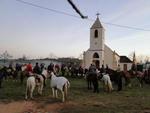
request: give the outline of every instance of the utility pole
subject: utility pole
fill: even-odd
[[[89,16],[84,16],[76,6],[72,1],[73,0],[67,0],[74,10],[80,15],[82,19],[87,19],[88,17]]]

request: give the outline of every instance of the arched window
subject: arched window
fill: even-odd
[[[98,53],[94,53],[93,56],[93,58],[99,58],[99,57]]]
[[[98,38],[98,30],[95,30],[94,34],[95,38]]]

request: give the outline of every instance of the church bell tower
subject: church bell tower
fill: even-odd
[[[91,26],[90,31],[90,48],[85,52],[84,53],[84,64],[85,68],[89,68],[89,66],[93,63],[95,63],[96,67],[99,68],[104,64],[104,56],[105,38],[104,33],[105,31],[100,21],[98,15],[100,14],[97,14],[97,17],[93,25]]]
[[[104,52],[105,38],[104,33],[105,31],[100,21],[98,15],[100,14],[97,14],[97,18],[96,20],[90,29],[90,45],[89,52],[90,50],[93,54],[92,53],[93,61],[98,66],[102,66],[100,65],[104,64]]]

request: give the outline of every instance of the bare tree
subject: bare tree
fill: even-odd
[[[3,60],[5,64],[6,60],[7,60],[13,57],[6,51],[3,53],[2,54],[2,55],[0,56]]]
[[[54,53],[50,53],[49,56],[50,59],[57,59],[58,58]]]
[[[128,58],[131,60],[133,60],[134,51],[130,53],[129,52]]]
[[[23,53],[22,60],[27,60],[27,56],[24,54]]]

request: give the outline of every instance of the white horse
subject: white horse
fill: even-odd
[[[29,98],[28,97],[28,94],[32,100],[33,98],[33,92],[35,88],[36,85],[35,78],[34,76],[31,76],[27,78],[26,88],[25,99]]]
[[[109,92],[111,92],[113,90],[112,83],[108,74],[106,74],[102,73],[102,77],[103,76],[101,80],[103,81],[104,85],[104,89]]]
[[[43,85],[43,77],[41,75],[29,73],[31,74],[31,76],[27,78],[26,89],[25,99],[29,98],[28,97],[28,93],[31,99],[33,99],[33,92],[36,86],[38,87],[38,92],[41,96],[42,95]]]
[[[58,98],[57,89],[61,91],[62,95],[62,102],[64,102],[67,98],[67,91],[70,86],[70,84],[68,80],[64,77],[56,77],[56,76],[52,71],[51,74],[51,85],[50,85],[52,89],[53,96],[54,98]]]

